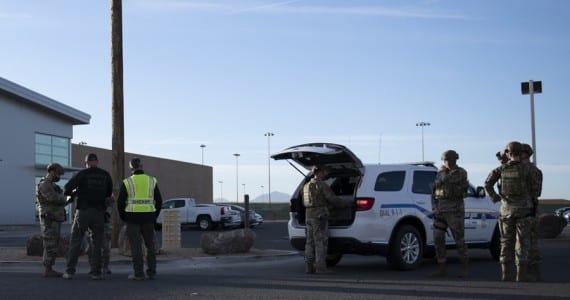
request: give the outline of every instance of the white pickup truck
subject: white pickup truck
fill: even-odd
[[[163,220],[162,211],[175,210],[179,211],[179,219],[181,226],[198,225],[201,230],[210,230],[217,226],[222,227],[239,227],[241,223],[241,215],[227,207],[223,206],[219,206],[212,204],[197,204],[194,198],[174,198],[163,201],[161,213],[157,219],[156,224],[157,229],[161,229]]]

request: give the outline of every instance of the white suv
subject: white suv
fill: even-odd
[[[333,209],[329,219],[329,234],[327,266],[335,266],[344,254],[381,255],[386,257],[390,265],[396,269],[407,270],[416,268],[424,257],[434,257],[433,216],[431,205],[431,192],[437,169],[431,162],[396,164],[365,165],[348,149],[341,145],[326,143],[312,143],[291,147],[271,156],[276,160],[289,160],[309,170],[312,165],[326,165],[332,169],[326,182],[338,196],[353,204],[351,208]],[[499,258],[500,244],[498,226],[499,204],[494,204],[485,195],[484,188],[470,185],[465,200],[465,240],[469,248],[488,248],[495,259]],[[292,195],[290,217],[288,224],[289,239],[293,247],[298,250],[305,250],[305,210],[302,197],[302,187],[310,178],[312,174],[303,174],[304,178]],[[454,248],[454,242],[449,230],[446,241],[449,248]]]

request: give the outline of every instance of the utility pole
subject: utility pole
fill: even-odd
[[[124,164],[125,166],[124,149],[124,104],[123,81],[123,60],[122,37],[122,0],[111,0],[111,49],[112,89],[112,168],[113,188],[115,197],[118,197],[122,181],[125,177]],[[112,221],[113,230],[112,235],[112,247],[117,249],[119,235],[122,223],[119,217],[116,204],[115,203]]]

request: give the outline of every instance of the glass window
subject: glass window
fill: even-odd
[[[69,167],[70,157],[70,139],[66,138],[53,136],[44,134],[36,133],[35,138],[35,160],[36,164],[41,164],[58,163],[65,167]]]
[[[400,191],[403,187],[405,175],[405,171],[394,171],[392,172],[385,172],[378,175],[375,186],[375,191]]]
[[[185,201],[183,200],[176,200],[175,206],[173,207],[177,208],[184,207],[185,205]]]
[[[431,194],[434,181],[435,180],[436,172],[432,171],[415,171],[413,177],[412,193],[423,194]]]

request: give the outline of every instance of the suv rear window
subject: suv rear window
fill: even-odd
[[[393,171],[391,172],[386,172],[379,174],[376,180],[375,187],[374,186],[375,191],[400,191],[403,187],[405,175],[405,171]]]
[[[415,171],[413,177],[412,192],[418,194],[431,194],[434,181],[436,176],[436,172],[430,171]]]

